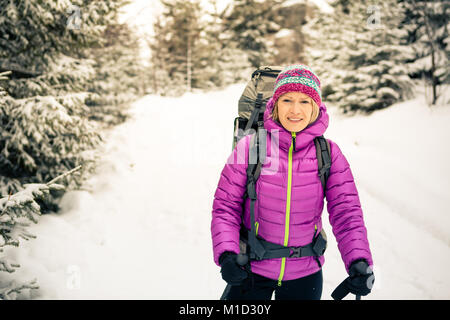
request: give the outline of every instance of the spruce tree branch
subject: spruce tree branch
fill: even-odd
[[[50,181],[45,184],[48,186],[65,177],[80,169],[83,166],[81,165],[80,165],[76,167],[67,172],[64,173],[56,177]]]
[[[41,75],[41,73],[30,71],[25,69],[18,66],[12,65],[2,60],[0,60],[0,72],[8,72],[8,70],[11,74],[11,77],[16,78],[27,78],[36,77]]]
[[[11,273],[15,272],[15,268],[19,268],[21,266],[17,264],[12,264],[8,263],[5,259],[0,259],[0,271]]]
[[[39,287],[37,284],[37,279],[35,279],[27,283],[23,284],[17,287],[14,280],[8,287],[0,289],[0,299],[5,300],[9,300],[16,299],[14,298],[16,297],[11,295],[15,293],[20,293],[22,290],[27,289],[39,289]]]

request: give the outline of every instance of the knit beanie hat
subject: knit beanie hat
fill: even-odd
[[[285,93],[290,92],[301,92],[311,97],[316,103],[320,107],[322,101],[321,96],[320,81],[316,74],[308,66],[301,64],[291,65],[284,68],[278,76],[275,83],[273,96],[272,97],[274,102],[276,103],[279,97]]]

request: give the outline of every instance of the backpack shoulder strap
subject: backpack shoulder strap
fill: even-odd
[[[259,116],[261,112],[261,108],[263,104],[262,98],[263,100],[263,95],[262,93],[258,93],[257,96],[254,106],[254,108],[252,112],[249,120],[244,130],[245,132],[249,132],[247,131],[252,128],[253,124],[257,122],[259,118]]]
[[[261,171],[262,164],[265,158],[266,138],[264,128],[263,130],[260,123],[258,126],[258,130],[255,135],[251,138],[249,146],[249,161],[247,169],[247,186],[246,195],[250,200],[250,229],[248,232],[248,240],[250,248],[250,259],[261,259],[265,254],[265,249],[256,237],[255,210],[255,204],[257,199],[256,188],[256,183]],[[259,150],[263,150],[263,153]]]
[[[318,165],[318,174],[320,178],[324,192],[325,194],[327,179],[328,179],[331,166],[331,154],[329,141],[324,138],[323,136],[319,136],[314,139],[316,150]]]

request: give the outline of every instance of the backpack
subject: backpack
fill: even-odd
[[[238,117],[235,118],[234,125],[234,130],[233,149],[241,138],[253,132],[258,129],[258,125],[263,126],[263,117],[267,101],[272,97],[275,81],[278,74],[282,71],[282,67],[276,66],[266,66],[258,69],[253,72],[250,79],[241,96],[238,103]]]
[[[317,236],[315,232],[311,243],[305,246],[297,247],[287,247],[266,241],[257,235],[257,228],[254,210],[257,197],[256,190],[256,184],[265,158],[266,144],[266,133],[263,127],[263,117],[266,104],[272,95],[276,78],[283,68],[278,66],[263,66],[254,71],[239,100],[238,107],[238,117],[235,118],[234,123],[233,150],[240,139],[249,134],[256,133],[251,137],[249,149],[249,158],[247,172],[247,186],[244,198],[250,198],[250,216],[251,230],[246,229],[241,223],[240,242],[241,253],[246,255],[252,260],[258,260],[287,257],[296,257],[313,256],[321,267],[318,257],[322,255],[326,248],[326,236],[323,228]],[[314,139],[318,163],[318,172],[324,192],[331,165],[330,149],[329,142],[321,136]]]

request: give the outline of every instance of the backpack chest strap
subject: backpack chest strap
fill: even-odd
[[[264,250],[263,249],[262,256],[250,250],[250,260],[260,260],[282,258],[298,258],[311,256],[312,257],[318,257],[323,255],[325,251],[326,247],[326,240],[320,232],[312,242],[304,246],[291,246],[287,247],[275,243],[269,242],[259,237],[257,240]],[[244,242],[247,240],[241,238]],[[252,243],[249,243],[250,248]]]

